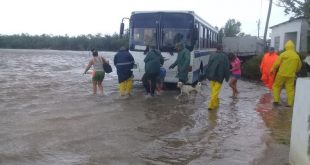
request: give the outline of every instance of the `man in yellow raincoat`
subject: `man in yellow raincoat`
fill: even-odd
[[[283,85],[285,85],[285,87],[287,98],[287,106],[290,107],[293,105],[294,101],[295,87],[294,82],[295,84],[296,73],[300,71],[301,67],[301,62],[300,58],[296,52],[294,43],[290,40],[285,44],[285,51],[282,53],[280,55],[276,61],[273,65],[271,71],[272,75],[276,73],[276,75],[272,90],[273,90],[274,105],[278,105],[280,101],[280,95]]]

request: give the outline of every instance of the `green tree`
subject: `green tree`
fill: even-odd
[[[292,14],[293,16],[293,18],[300,17],[306,17],[310,23],[310,0],[278,0],[277,6],[284,7],[284,12],[287,14]]]
[[[54,36],[45,34],[32,36],[28,34],[23,33],[19,35],[20,34],[10,35],[0,35],[0,48],[23,49],[44,49],[67,50],[90,50],[91,48],[95,48],[99,50],[110,51],[117,51],[120,47],[125,45],[128,46],[128,39],[129,33],[127,30],[125,34],[122,38],[117,34],[103,36],[99,33],[95,35],[87,34],[89,35],[83,35],[75,37],[69,37],[68,35],[62,36]]]
[[[218,35],[219,41],[219,43],[222,43],[222,40],[224,36],[224,28],[221,28],[219,31]]]
[[[227,37],[233,37],[237,36],[238,32],[239,34],[241,30],[240,26],[241,28],[241,23],[238,21],[234,19],[229,19],[226,23],[224,29],[224,36]]]

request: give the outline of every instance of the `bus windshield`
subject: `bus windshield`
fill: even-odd
[[[179,42],[183,42],[187,45],[191,45],[192,31],[194,27],[194,19],[192,15],[181,13],[163,13],[162,20],[161,18],[162,36],[161,49],[164,51],[169,51],[174,50],[174,45]]]
[[[136,14],[131,17],[131,34],[132,32],[130,39],[130,49],[133,50],[145,50],[147,45],[156,45],[156,36],[157,36],[156,32],[156,28],[159,20],[159,16],[161,16],[157,13],[144,13],[142,14]]]
[[[161,51],[175,51],[174,46],[177,42],[182,42],[187,44],[185,45],[193,45],[191,42],[193,27],[194,29],[194,18],[192,15],[185,13],[164,13],[158,12],[156,13],[141,13],[132,15],[131,20],[131,26],[130,49],[133,50],[143,51],[147,49],[147,46],[152,45],[160,48]]]

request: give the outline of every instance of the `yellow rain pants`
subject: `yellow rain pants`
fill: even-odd
[[[293,106],[294,100],[295,89],[294,88],[295,77],[286,77],[278,75],[277,75],[274,82],[272,90],[274,90],[273,91],[274,102],[280,102],[280,98],[281,90],[283,86],[284,84],[285,86],[287,98],[287,105],[292,106]]]
[[[208,107],[208,109],[214,109],[218,107],[219,105],[219,98],[218,98],[221,88],[222,84],[218,82],[214,81],[210,81],[211,94],[209,95],[211,95],[210,98],[211,96],[210,101]]]
[[[127,93],[127,94],[131,94],[132,88],[132,78],[131,78],[127,79],[127,80],[120,83],[119,86],[120,95],[123,96]]]

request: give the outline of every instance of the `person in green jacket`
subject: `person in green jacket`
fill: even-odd
[[[185,47],[183,43],[177,43],[175,47],[178,52],[178,55],[176,60],[169,68],[169,69],[173,69],[176,65],[178,68],[178,72],[176,76],[179,80],[181,82],[184,84],[188,81],[188,74],[190,62],[190,51],[186,48]]]
[[[281,89],[285,86],[287,98],[287,105],[285,106],[289,107],[293,106],[294,101],[295,89],[295,83],[296,73],[300,71],[302,64],[300,58],[296,52],[294,43],[290,40],[289,39],[285,45],[285,50],[284,52],[280,54],[276,61],[273,65],[270,72],[273,74],[276,74],[275,81],[274,81],[272,89],[273,93],[273,99],[274,97],[273,104],[275,105],[279,105]]]
[[[218,96],[220,92],[223,80],[225,79],[227,83],[228,82],[230,75],[230,66],[228,56],[224,53],[221,45],[218,45],[216,53],[211,55],[209,59],[209,61],[207,65],[207,69],[206,74],[207,78],[210,82],[211,93],[210,94],[210,101],[208,105],[208,110],[212,110],[217,108],[219,105],[219,100]]]
[[[156,87],[156,81],[159,74],[161,65],[163,65],[164,61],[164,59],[159,50],[155,49],[155,47],[150,46],[150,49],[146,56],[144,60],[145,64],[145,73],[142,78],[142,81],[144,86],[146,90],[146,97],[154,96],[154,94]]]

